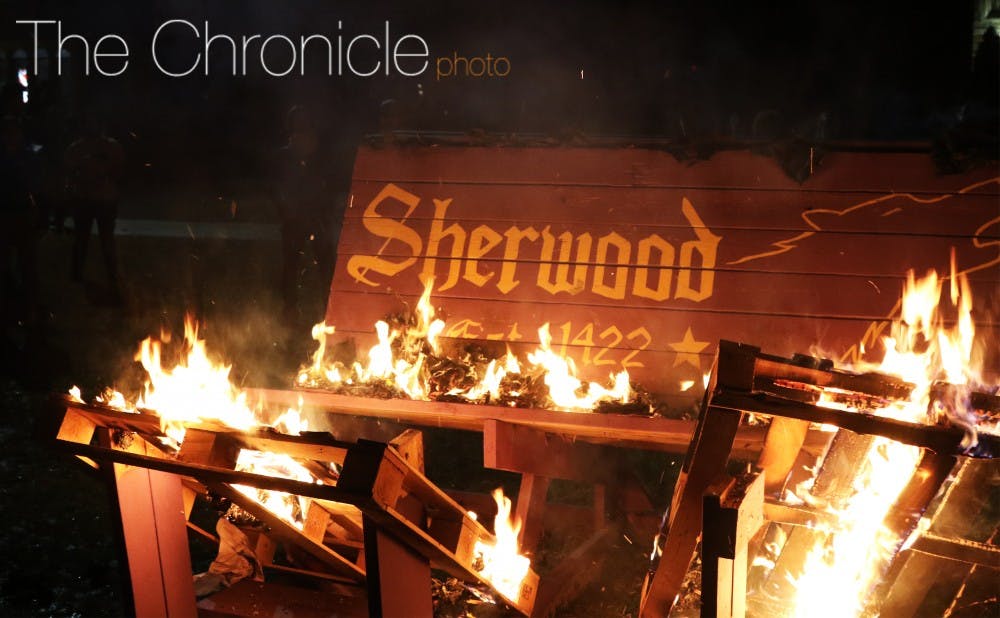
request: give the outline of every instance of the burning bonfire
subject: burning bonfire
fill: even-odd
[[[823,389],[816,405],[853,412],[863,412],[898,420],[929,425],[962,427],[964,433],[963,448],[973,449],[982,433],[997,433],[997,422],[979,415],[970,401],[974,392],[996,394],[999,385],[987,383],[983,376],[983,348],[976,346],[969,281],[964,274],[956,273],[953,254],[951,276],[943,279],[933,270],[920,280],[910,271],[905,282],[900,316],[885,339],[883,361],[852,368],[860,372],[872,372],[902,378],[910,388],[909,397],[875,403],[840,397],[836,389]],[[799,571],[783,574],[791,580],[792,598],[771,599],[789,609],[788,616],[815,616],[819,607],[823,616],[857,616],[872,612],[871,597],[894,556],[908,541],[883,524],[921,461],[921,449],[879,435],[863,441],[857,472],[847,492],[831,492],[818,488],[818,472],[825,462],[817,461],[810,478],[785,491],[783,501],[806,506],[830,514],[813,529],[814,542]],[[787,538],[777,538],[756,559],[754,565],[769,571]],[[925,517],[913,536],[926,529],[929,522]],[[947,285],[948,301],[942,303],[942,293]],[[763,595],[774,594],[775,590],[763,590]]]
[[[611,376],[607,386],[578,379],[573,362],[553,352],[547,324],[539,330],[539,347],[520,359],[509,350],[498,358],[468,348],[459,360],[446,356],[440,338],[445,326],[430,303],[432,281],[428,281],[413,314],[375,323],[376,343],[368,350],[366,362],[328,359],[328,341],[335,332],[333,325],[317,324],[311,334],[318,344],[310,363],[298,372],[297,387],[427,400],[456,401],[514,407],[540,407],[573,412],[591,412],[604,407],[650,413],[649,398],[631,384],[626,370]],[[985,384],[982,372],[983,349],[976,346],[969,284],[964,274],[956,273],[953,260],[951,277],[943,278],[932,272],[918,281],[911,271],[905,285],[900,318],[887,338],[882,363],[856,367],[857,371],[896,376],[907,384],[907,398],[860,402],[831,388],[820,389],[817,405],[850,412],[861,412],[913,423],[959,425],[965,432],[964,446],[971,449],[982,432],[996,432],[997,427],[978,418],[969,402],[973,392],[995,394],[998,386]],[[814,528],[815,540],[800,571],[789,575],[794,593],[775,600],[793,615],[814,615],[816,607],[829,608],[828,615],[861,615],[887,564],[905,541],[882,524],[920,462],[921,449],[878,436],[865,445],[861,464],[849,492],[832,498],[816,489],[816,475],[784,491],[782,502],[805,505],[830,515]],[[211,422],[243,432],[268,427],[293,437],[309,429],[301,405],[277,414],[249,401],[246,393],[231,383],[229,366],[211,360],[194,322],[189,319],[185,324],[184,358],[171,368],[163,365],[162,350],[169,336],[143,340],[136,358],[148,374],[148,381],[134,402],[110,388],[95,399],[100,404],[120,411],[153,413],[159,418],[165,449],[179,450],[191,425]],[[477,542],[474,550],[483,577],[508,598],[514,598],[531,563],[518,548],[519,523],[510,517],[511,502],[498,490],[494,496],[498,509],[493,543]],[[340,471],[335,465],[322,470],[289,456],[242,448],[236,469],[313,484],[336,484]],[[307,505],[300,496],[235,484],[234,488],[299,530],[305,525]],[[770,571],[784,539],[776,539],[757,556],[754,566]],[[938,303],[947,285],[949,305]],[[79,389],[73,388],[71,397],[82,402]]]

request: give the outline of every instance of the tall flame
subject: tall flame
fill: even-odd
[[[98,403],[129,412],[144,409],[154,412],[160,418],[161,430],[176,449],[183,443],[187,425],[211,421],[242,431],[247,431],[267,425],[247,403],[246,394],[230,382],[230,365],[213,361],[208,354],[205,341],[199,338],[197,325],[191,316],[185,316],[184,354],[172,368],[165,365],[162,357],[163,345],[171,340],[168,333],[162,333],[160,339],[148,338],[141,342],[136,358],[147,372],[148,378],[137,401],[129,403],[122,393],[109,388],[95,399]],[[308,482],[320,482],[309,470],[288,456],[242,449],[235,464],[238,470]],[[305,509],[303,499],[283,493],[234,484],[235,489],[255,500],[279,517],[301,528]],[[297,435],[307,429],[307,422],[301,415],[302,401],[300,397],[297,408],[289,408],[269,425],[287,434]],[[70,392],[74,400],[82,401],[79,389],[75,387]],[[330,332],[324,325],[320,331]]]
[[[491,493],[497,505],[497,514],[494,520],[494,530],[495,542],[491,543],[478,540],[474,547],[474,552],[482,561],[483,567],[480,573],[493,584],[495,588],[509,599],[518,599],[522,582],[529,572],[530,566],[530,559],[520,553],[518,538],[521,528],[521,523],[519,519],[511,517],[511,501],[499,487]]]
[[[900,320],[893,324],[892,335],[884,338],[885,355],[879,365],[865,368],[896,375],[915,385],[909,400],[894,403],[876,414],[910,422],[935,422],[944,418],[966,429],[965,447],[975,446],[977,428],[974,414],[968,404],[971,388],[982,387],[981,363],[973,354],[974,332],[970,287],[966,275],[956,272],[953,253],[948,299],[957,316],[953,326],[946,325],[941,304],[943,281],[934,270],[920,280],[909,271],[904,287]],[[921,449],[876,436],[868,452],[866,462],[853,484],[853,493],[844,504],[828,507],[836,515],[808,555],[801,575],[795,580],[796,594],[792,604],[796,616],[814,616],[818,607],[830,616],[857,616],[864,612],[866,601],[899,544],[897,533],[884,527],[882,523],[917,467]],[[951,401],[931,403],[931,386],[941,379],[957,387]]]
[[[162,431],[179,443],[183,441],[185,424],[206,420],[215,420],[240,430],[245,431],[261,424],[247,404],[245,393],[239,391],[230,381],[231,366],[213,362],[208,356],[204,339],[199,339],[197,323],[188,315],[185,320],[185,345],[188,354],[175,366],[169,369],[164,367],[161,357],[161,342],[150,337],[144,340],[136,357],[148,374],[148,380],[135,407],[154,410],[160,418]]]

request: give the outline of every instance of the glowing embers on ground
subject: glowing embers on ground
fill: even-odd
[[[940,302],[945,281],[934,272],[919,280],[908,272],[901,307],[901,318],[893,324],[891,336],[884,338],[885,353],[881,363],[861,368],[896,375],[914,385],[910,398],[893,402],[875,414],[901,420],[923,423],[952,423],[965,429],[964,447],[970,448],[976,445],[977,432],[996,430],[976,423],[976,415],[969,403],[972,390],[993,392],[997,386],[983,384],[982,371],[983,348],[976,346],[969,284],[965,275],[956,273],[953,259],[947,302]],[[883,526],[885,518],[916,470],[920,456],[920,449],[877,436],[871,443],[853,482],[851,495],[840,504],[824,504],[810,493],[809,482],[795,491],[800,498],[816,508],[827,509],[833,516],[818,530],[817,541],[808,554],[800,575],[795,578],[795,597],[790,604],[796,616],[826,615],[833,616],[856,616],[864,613],[867,600],[901,542],[898,533]],[[937,382],[950,383],[947,400],[932,399],[932,389]],[[820,400],[819,405],[842,407],[840,402]]]
[[[520,595],[520,588],[530,569],[530,559],[520,553],[518,539],[522,523],[516,518],[511,517],[511,500],[504,495],[502,489],[498,488],[491,493],[497,505],[497,514],[494,520],[494,530],[495,542],[491,544],[480,540],[475,543],[474,550],[478,566],[481,562],[480,574],[491,582],[496,590],[511,599],[517,599]]]
[[[338,362],[326,362],[327,339],[334,334],[334,327],[323,323],[315,325],[311,334],[318,344],[311,364],[301,369],[296,382],[301,386],[350,386],[364,384],[383,384],[411,398],[425,400],[441,395],[477,403],[499,403],[503,405],[517,405],[516,401],[525,385],[544,384],[550,407],[566,411],[592,411],[597,404],[604,402],[627,404],[635,398],[626,370],[610,376],[609,386],[579,380],[573,360],[553,352],[548,323],[538,329],[539,345],[521,361],[509,350],[503,357],[482,362],[480,367],[465,367],[473,377],[459,385],[443,387],[428,364],[441,353],[438,337],[446,324],[436,317],[430,298],[434,280],[428,279],[410,322],[394,327],[382,319],[374,324],[377,343],[367,352],[367,364],[355,362],[348,367]]]

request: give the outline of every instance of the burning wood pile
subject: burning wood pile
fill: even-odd
[[[882,363],[861,373],[836,370],[831,362],[802,356],[786,359],[764,354],[751,346],[722,341],[700,421],[663,527],[654,545],[653,564],[644,592],[643,615],[655,616],[700,604],[702,615],[810,616],[925,615],[924,603],[941,605],[941,598],[929,599],[928,586],[936,580],[928,570],[928,555],[966,573],[944,596],[943,610],[980,604],[983,616],[998,607],[994,585],[984,599],[961,599],[969,576],[986,568],[994,582],[1000,563],[1000,548],[995,546],[998,522],[993,518],[983,543],[941,536],[942,522],[975,517],[978,513],[959,513],[971,493],[984,490],[969,480],[977,475],[977,460],[1000,456],[997,420],[1000,404],[995,387],[985,385],[977,366],[967,281],[953,272],[950,281],[951,303],[958,314],[949,328],[937,308],[943,282],[933,273],[919,282],[910,274],[903,299],[902,320],[896,323]],[[734,434],[742,422],[770,422],[763,449],[751,472],[733,478],[726,474]],[[819,451],[803,445],[809,431],[826,431],[827,441]],[[688,571],[700,540],[700,573]],[[684,585],[700,574],[700,589]]]
[[[196,496],[213,499],[243,516],[247,560],[332,583],[347,615],[431,615],[430,566],[485,589],[521,614],[532,615],[541,583],[523,552],[537,542],[540,517],[529,505],[544,501],[549,478],[584,478],[594,482],[595,540],[605,534],[606,499],[624,499],[628,483],[585,470],[581,452],[595,443],[675,452],[690,444],[686,461],[653,547],[652,565],[640,598],[643,617],[700,608],[702,615],[815,615],[817,607],[830,608],[830,615],[912,615],[920,606],[902,588],[932,555],[962,562],[971,571],[1000,568],[1000,551],[989,543],[957,541],[939,530],[971,486],[970,459],[997,456],[1000,396],[980,375],[967,281],[954,271],[949,279],[910,277],[883,364],[846,371],[812,357],[779,358],[746,345],[722,341],[697,425],[652,416],[655,403],[630,383],[627,371],[612,376],[607,386],[579,379],[571,362],[553,351],[545,326],[537,349],[522,358],[471,347],[448,355],[438,340],[444,326],[430,303],[431,281],[412,314],[378,322],[367,359],[347,358],[327,344],[335,328],[321,323],[312,330],[318,349],[296,378],[297,391],[245,391],[232,386],[228,367],[211,361],[193,323],[186,325],[184,359],[170,368],[163,365],[162,341],[146,339],[137,356],[150,379],[135,402],[111,389],[87,405],[76,389],[61,406],[60,444],[82,459],[112,463],[138,608],[169,615],[173,606],[194,610],[184,529]],[[515,517],[510,499],[495,495],[498,514],[491,534],[472,513],[423,475],[421,441],[406,433],[390,445],[362,440],[351,444],[307,429],[302,405],[339,413],[387,417],[420,424],[484,431],[487,464],[524,474]],[[756,461],[743,476],[725,475],[732,456]],[[937,307],[946,280],[956,318],[947,321]],[[534,441],[541,456],[518,457]],[[636,512],[627,512],[626,522],[638,530]],[[700,541],[700,568],[690,569]],[[551,436],[571,436],[557,446]]]
[[[314,326],[312,334],[318,345],[311,364],[300,371],[296,384],[303,388],[317,388],[338,393],[384,398],[397,397],[426,400],[474,403],[522,408],[538,408],[582,412],[598,411],[624,413],[652,414],[653,403],[649,395],[631,384],[627,370],[611,375],[608,386],[580,380],[572,360],[558,354],[551,347],[552,340],[548,323],[539,328],[539,347],[521,360],[509,350],[499,357],[481,346],[469,345],[457,350],[444,351],[438,337],[445,327],[430,301],[434,279],[426,279],[423,293],[413,312],[392,316],[375,324],[377,343],[368,351],[366,364],[354,359],[327,358],[327,341],[335,332],[335,327],[321,323]]]
[[[237,429],[213,419],[192,419],[179,426],[147,411],[123,412],[100,405],[88,405],[72,398],[66,402],[58,438],[62,446],[86,461],[112,462],[139,615],[157,615],[161,600],[167,599],[166,615],[194,604],[186,542],[176,544],[198,495],[228,506],[228,518],[247,524],[249,559],[269,569],[294,572],[349,586],[367,582],[368,607],[381,607],[386,615],[419,615],[430,613],[430,564],[458,578],[493,590],[500,600],[529,615],[538,583],[527,558],[517,554],[517,524],[509,520],[510,500],[497,493],[498,512],[493,535],[470,513],[422,475],[420,442],[405,434],[391,445],[365,441],[345,444],[325,434],[291,430],[284,417],[276,423],[285,433],[263,425]],[[424,581],[423,594],[398,592],[400,580]],[[164,563],[187,563],[186,586]],[[345,602],[364,604],[364,594],[352,589]],[[143,512],[143,500],[153,501],[152,514]],[[136,469],[148,473],[139,481],[130,473]],[[276,544],[284,545],[285,557],[276,554]]]

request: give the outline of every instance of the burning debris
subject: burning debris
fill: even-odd
[[[145,418],[154,418],[158,426],[153,434],[141,434],[133,429],[113,428],[113,447],[120,450],[138,448],[153,439],[162,456],[180,464],[197,463],[207,454],[210,462],[227,462],[234,473],[248,473],[256,479],[270,477],[299,484],[337,488],[345,460],[325,461],[262,448],[219,446],[230,443],[210,432],[221,431],[243,436],[256,435],[303,437],[307,445],[315,434],[302,435],[309,427],[301,413],[302,403],[278,415],[260,405],[250,406],[246,393],[229,380],[230,366],[212,361],[193,321],[186,319],[182,358],[172,367],[164,364],[162,346],[170,341],[169,335],[144,340],[136,357],[148,374],[147,382],[133,403],[117,390],[106,389],[95,398],[96,410],[110,409]],[[452,384],[463,366],[440,355],[434,338],[444,322],[432,320],[432,311],[418,309],[419,316],[411,321],[394,321],[406,336],[391,335],[387,321],[377,325],[381,343],[371,350],[371,363],[356,374],[362,385],[372,390],[381,385],[390,396],[405,395],[419,387],[423,368],[432,368],[440,377],[451,371]],[[231,519],[265,532],[281,523],[321,544],[326,535],[323,513],[332,508],[330,499],[322,505],[308,496],[257,483],[230,482],[226,485],[209,485],[206,493],[225,498],[230,504],[219,525],[225,527]],[[530,571],[530,560],[518,552],[518,523],[509,520],[511,502],[497,489],[498,514],[494,523],[495,537],[484,532],[474,534],[474,558],[455,556],[456,561],[472,560],[462,567],[498,592],[507,603],[529,603],[534,584],[524,584],[536,576]],[[85,405],[79,388],[72,387],[67,402]],[[308,447],[304,450],[335,453],[344,448]],[[474,523],[474,514],[460,511],[457,517]],[[463,529],[475,530],[474,524],[466,523]],[[359,521],[345,525],[349,528],[361,525]],[[430,308],[425,296],[421,307]],[[323,334],[333,329],[319,328]],[[458,508],[452,501],[448,508]]]
[[[799,356],[787,360],[759,353],[755,347],[723,342],[696,438],[666,521],[662,557],[650,580],[644,610],[655,616],[667,608],[691,603],[690,575],[675,564],[688,564],[698,538],[684,529],[694,502],[711,495],[737,518],[733,529],[711,529],[706,509],[702,542],[702,611],[714,612],[728,598],[739,598],[740,607],[751,615],[813,616],[819,609],[831,616],[879,615],[902,568],[899,556],[935,524],[932,502],[951,474],[970,457],[994,457],[1000,451],[995,411],[999,406],[998,385],[986,381],[971,316],[972,303],[966,275],[954,271],[948,279],[931,272],[921,280],[908,273],[901,305],[901,318],[893,324],[882,361],[846,370],[834,368],[831,362]],[[749,416],[770,418],[769,431],[758,465],[769,498],[755,502],[732,497],[734,479],[719,485],[726,458],[715,435],[725,435]],[[801,447],[809,430],[835,431],[822,451],[811,455]],[[705,581],[705,566],[717,560],[741,560],[737,575],[724,581],[722,566],[712,567],[711,583]],[[717,534],[742,535],[744,545],[719,552]],[[763,527],[760,512],[761,507],[771,523]],[[944,303],[939,303],[947,281],[949,293]],[[743,579],[750,572],[750,589]],[[661,546],[655,545],[654,564]]]
[[[839,371],[830,362],[799,356],[789,362],[764,355],[756,356],[751,398],[722,406],[741,413],[725,422],[759,424],[771,433],[786,412],[801,426],[801,438],[814,429],[836,435],[812,461],[798,460],[796,471],[786,452],[782,478],[767,480],[770,508],[807,511],[810,525],[787,532],[777,527],[748,566],[757,585],[745,591],[745,601],[793,615],[810,615],[818,602],[847,617],[878,609],[880,582],[918,530],[916,523],[934,494],[913,498],[915,479],[930,478],[940,488],[957,454],[979,455],[984,438],[992,448],[997,441],[998,386],[986,384],[975,339],[968,280],[953,267],[949,279],[931,273],[921,280],[909,273],[901,305],[901,316],[885,341],[883,361]],[[539,329],[539,347],[520,358],[508,350],[500,356],[476,344],[445,351],[439,338],[445,326],[430,303],[431,280],[413,311],[389,317],[374,324],[377,341],[368,351],[366,361],[326,353],[334,328],[321,322],[312,331],[318,346],[310,364],[298,373],[297,386],[373,398],[396,398],[568,411],[651,414],[651,397],[630,384],[626,370],[612,376],[608,386],[580,381],[572,362],[553,351],[547,325]],[[248,401],[247,394],[230,383],[228,366],[211,360],[192,320],[185,325],[184,357],[171,368],[163,364],[162,347],[169,338],[145,339],[136,358],[150,377],[134,403],[110,388],[95,399],[103,407],[145,415],[154,413],[161,431],[159,448],[180,461],[192,427],[201,440],[206,424],[245,433],[267,431],[298,437],[308,430],[299,405],[278,415]],[[498,508],[494,536],[476,538],[467,567],[507,600],[520,598],[531,567],[518,545],[520,522],[510,517],[511,501],[500,492],[493,494]],[[233,471],[295,482],[298,486],[338,486],[342,463],[324,463],[244,445],[234,454]],[[248,511],[252,519],[278,520],[303,534],[315,529],[316,503],[305,494],[232,482],[230,499],[247,498],[264,510]],[[706,600],[704,586],[718,586],[719,571],[703,560],[696,569],[675,573],[674,595],[686,609]],[[663,559],[679,559],[668,530],[662,545]],[[705,379],[716,403],[734,395]],[[677,495],[665,527],[671,528],[684,500]],[[446,601],[457,597],[454,585],[437,583]],[[919,501],[916,520],[902,505],[907,499]],[[951,305],[938,305],[946,284]],[[82,403],[82,394],[74,387],[68,400]],[[789,451],[793,459],[803,444],[792,441]],[[729,487],[718,494],[739,503]],[[464,590],[482,600],[490,597]],[[662,550],[657,543],[653,562]]]
[[[392,316],[374,324],[378,341],[368,352],[368,361],[327,359],[327,342],[335,327],[321,323],[313,327],[312,336],[318,342],[311,365],[300,369],[297,386],[324,389],[339,393],[382,398],[399,397],[426,400],[466,402],[521,408],[541,408],[580,412],[606,412],[650,414],[654,407],[651,398],[631,385],[627,369],[612,375],[609,386],[579,380],[573,361],[552,350],[548,323],[539,328],[539,346],[521,361],[509,349],[500,357],[475,344],[462,347],[450,355],[443,352],[438,337],[445,327],[444,321],[436,317],[430,298],[434,280],[427,279],[424,291],[412,313]]]

